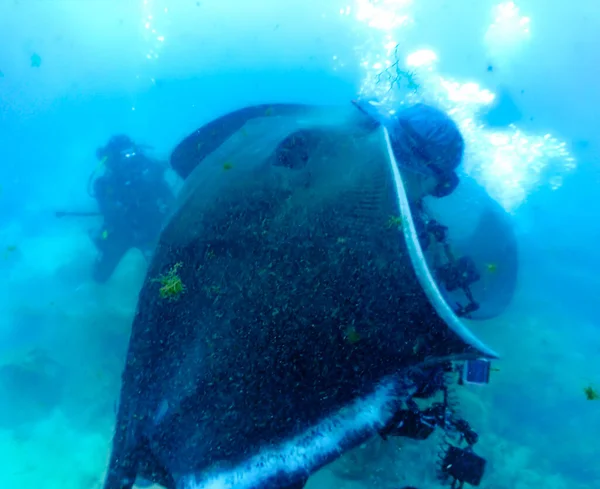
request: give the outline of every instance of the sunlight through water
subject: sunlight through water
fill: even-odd
[[[493,20],[486,32],[484,40],[489,52],[492,56],[507,57],[516,55],[520,49],[530,38],[530,18],[526,16],[521,15],[518,7],[511,1],[496,4],[492,11],[492,16]]]
[[[158,60],[165,41],[165,36],[163,31],[169,11],[167,6],[159,6],[155,0],[143,0],[142,5],[142,15],[141,22],[143,27],[145,44],[147,48],[145,54],[146,60]]]
[[[496,94],[475,82],[455,79],[437,70],[439,60],[435,48],[414,50],[415,43],[410,41],[412,28],[417,26],[412,15],[413,3],[409,0],[356,0],[355,5],[341,10],[342,15],[351,16],[366,28],[368,41],[357,48],[363,74],[361,97],[376,98],[388,107],[397,107],[407,103],[424,102],[436,105],[447,111],[459,125],[466,140],[464,171],[474,177],[497,200],[509,211],[518,207],[536,186],[547,185],[555,189],[561,186],[564,174],[574,169],[576,164],[565,143],[549,134],[528,134],[515,124],[501,129],[486,128],[477,116],[494,102]],[[519,50],[530,38],[530,19],[522,14],[513,1],[496,4],[491,13],[492,20],[482,40],[489,54],[505,58],[517,56]]]

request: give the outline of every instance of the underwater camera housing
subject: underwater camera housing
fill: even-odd
[[[436,271],[440,279],[444,284],[448,291],[452,291],[468,287],[479,280],[480,276],[473,260],[469,257],[461,257],[454,262],[438,267]]]
[[[441,469],[444,475],[452,478],[451,488],[463,488],[465,483],[475,486],[479,486],[485,470],[486,460],[474,453],[471,447],[464,449],[450,445],[447,450],[442,462]]]
[[[419,390],[406,402],[405,407],[398,409],[388,423],[379,431],[379,435],[385,440],[392,436],[404,437],[416,440],[424,440],[430,437],[437,428],[441,428],[445,434],[438,456],[438,476],[440,481],[448,483],[452,489],[461,489],[466,484],[479,487],[486,468],[486,460],[475,453],[474,447],[480,437],[466,420],[459,418],[456,413],[457,399],[453,393],[450,379],[458,373],[458,385],[471,384],[482,385],[490,382],[491,362],[486,359],[475,359],[457,363],[448,363],[421,371],[415,378]],[[440,390],[443,394],[443,402],[435,402],[427,408],[423,409],[418,406],[414,399],[427,399]]]
[[[462,385],[466,384],[479,385],[483,385],[488,384],[490,380],[491,362],[486,359],[477,359],[475,360],[468,360],[464,362],[460,372],[459,384]]]

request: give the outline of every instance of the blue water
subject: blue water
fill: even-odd
[[[151,155],[166,161],[172,148],[191,131],[226,111],[255,103],[290,102],[342,104],[358,96],[378,96],[394,103],[419,100],[440,104],[457,120],[468,143],[464,169],[511,213],[518,233],[521,263],[517,295],[507,314],[475,331],[503,355],[488,387],[461,391],[462,411],[482,436],[478,449],[489,461],[483,487],[497,489],[600,488],[600,401],[587,401],[583,388],[600,388],[600,247],[600,205],[600,140],[598,136],[597,32],[600,27],[600,9],[594,1],[571,2],[459,0],[335,1],[134,0],[70,1],[5,0],[0,6],[0,370],[6,374],[0,385],[0,463],[4,488],[100,488],[108,459],[114,411],[131,321],[146,268],[142,256],[129,253],[106,285],[93,284],[90,276],[95,250],[87,232],[99,224],[96,217],[56,219],[55,211],[95,211],[95,201],[86,194],[87,178],[97,165],[94,151],[114,134],[124,133],[152,148]],[[394,442],[383,449],[375,441],[315,475],[307,487],[438,487],[433,472],[436,443]],[[394,63],[417,76],[418,88],[377,84],[377,75]],[[345,464],[363,466],[361,481],[339,477]],[[491,122],[492,94],[510,92],[510,103],[496,108]]]

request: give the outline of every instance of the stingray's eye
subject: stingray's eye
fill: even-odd
[[[302,169],[307,163],[310,157],[310,151],[312,146],[313,136],[307,131],[298,131],[285,138],[278,146],[275,152],[275,160],[273,164],[276,166],[280,166],[292,169]]]

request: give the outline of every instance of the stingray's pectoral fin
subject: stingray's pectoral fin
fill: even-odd
[[[134,485],[136,476],[135,473],[135,468],[130,464],[126,467],[113,457],[112,455],[110,464],[107,472],[103,489],[131,489]]]
[[[202,161],[225,142],[229,138],[243,127],[250,120],[262,117],[272,117],[286,115],[298,114],[308,110],[308,106],[300,104],[269,104],[246,107],[224,115],[206,124],[189,135],[173,150],[170,160],[171,167],[176,171],[181,178],[186,179],[198,165]]]
[[[309,476],[303,476],[300,478],[295,477],[292,482],[289,477],[284,476],[283,479],[275,477],[265,482],[259,486],[251,486],[260,489],[304,489],[308,481]],[[200,475],[188,475],[177,481],[176,488],[194,489],[198,489],[201,487],[206,487],[202,481],[204,480],[204,476]],[[224,485],[219,487],[232,487],[229,482],[223,482]],[[169,485],[166,489],[170,489]]]
[[[175,489],[176,485],[172,476],[164,467],[152,451],[147,442],[143,441],[137,446],[134,453],[124,456],[116,457],[114,451],[111,458],[105,482],[104,489],[131,489],[134,484],[143,487],[154,484],[158,484],[167,489]]]
[[[145,442],[140,450],[143,450],[139,457],[140,463],[137,470],[137,478],[144,481],[149,481],[160,485],[166,489],[175,489],[176,485],[175,481],[170,472],[165,469],[163,465],[154,454],[149,446]]]

